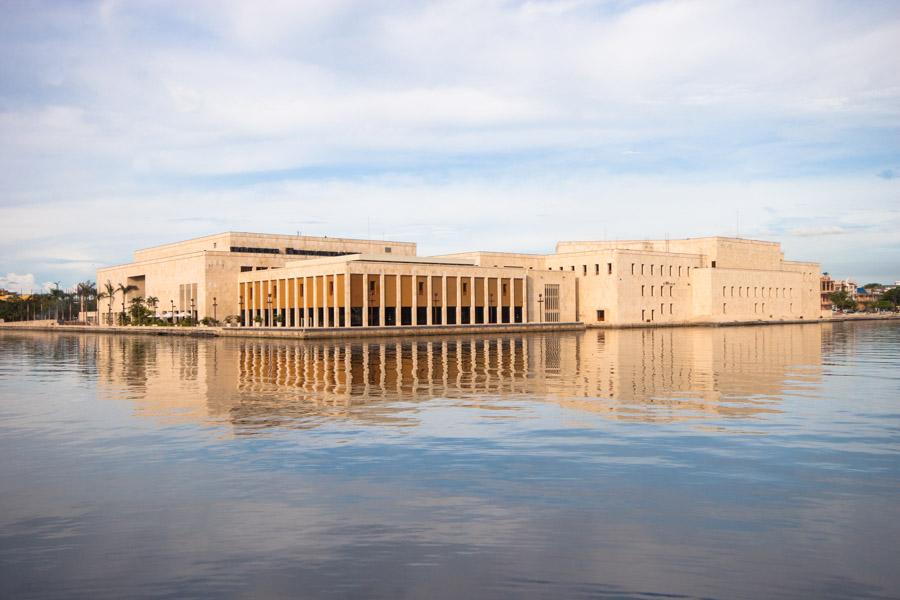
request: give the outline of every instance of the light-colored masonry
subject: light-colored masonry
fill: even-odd
[[[818,263],[786,261],[778,243],[723,237],[671,240],[559,242],[555,253],[545,255],[489,252],[474,252],[418,258],[415,243],[229,232],[136,251],[133,263],[98,270],[97,279],[101,291],[107,283],[135,286],[129,294],[100,299],[100,320],[111,319],[136,296],[157,298],[156,313],[163,317],[238,317],[243,327],[303,328],[584,322],[587,326],[772,321],[822,318]]]

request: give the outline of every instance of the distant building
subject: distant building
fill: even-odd
[[[129,294],[99,301],[101,318],[117,312],[134,296],[156,296],[161,317],[211,317],[238,316],[243,326],[301,327],[350,327],[528,323],[537,322],[583,322],[588,325],[617,325],[817,319],[823,315],[822,278],[818,263],[786,261],[778,243],[721,237],[669,240],[560,242],[553,254],[474,252],[432,257],[417,257],[415,243],[241,233],[225,233],[137,251],[134,263],[98,270],[98,286],[108,282],[136,286]]]
[[[820,279],[821,309],[824,313],[832,310],[833,306],[833,303],[830,296],[835,292],[835,282],[826,271],[821,277]]]

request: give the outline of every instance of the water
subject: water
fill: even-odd
[[[644,330],[440,339],[315,342],[0,332],[0,598],[244,597],[447,598],[900,598],[900,324],[855,324]]]

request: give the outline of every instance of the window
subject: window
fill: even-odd
[[[253,267],[251,266],[241,266],[240,269],[241,272],[249,272],[253,270]]]
[[[559,269],[561,271],[563,271],[563,266],[560,266]]]
[[[585,263],[583,266],[583,275],[586,276],[587,274],[587,266]]]
[[[612,270],[613,266],[612,263],[607,263],[607,274],[610,275],[612,274]]]
[[[645,321],[646,320],[645,315],[645,309],[642,309],[641,312],[641,321]]]
[[[643,264],[641,264],[641,275],[643,276],[645,273],[645,265]]]
[[[374,280],[370,280],[369,283],[369,290],[370,292],[374,292],[375,290],[375,282]],[[422,284],[420,282],[420,289],[421,291],[421,286]]]
[[[687,277],[690,277],[690,267],[689,265],[686,269],[686,273]]]
[[[650,266],[650,274],[651,276],[654,275],[654,266],[652,263]]]
[[[681,277],[682,275],[682,266],[679,265],[678,268],[678,276]]]
[[[571,265],[571,271],[574,272],[575,270],[575,265]]]
[[[725,314],[726,314],[726,303],[723,303],[722,306],[722,313]]]
[[[726,295],[726,286],[723,286],[722,293],[723,297],[727,296]]]
[[[669,273],[668,273],[670,277],[672,276],[673,272],[673,268],[670,264],[669,269]]]
[[[595,275],[599,275],[599,264],[595,264]]]
[[[732,298],[733,296],[734,298],[734,286],[731,286],[730,294]]]
[[[390,247],[384,247],[384,252],[386,253],[390,253],[392,252],[392,248]]]
[[[631,263],[631,274],[634,275],[635,275],[635,263]]]
[[[645,287],[643,284],[641,287],[641,296],[643,297],[645,294]]]
[[[599,309],[596,311],[597,321],[601,322],[605,321],[605,310]]]
[[[420,294],[424,293],[424,282],[420,282],[422,281],[418,282],[418,293]]]
[[[468,282],[463,282],[462,285],[462,291],[464,294],[468,292]]]
[[[715,260],[714,259],[711,263],[711,267],[714,268],[716,268],[716,264],[717,264]]]
[[[654,287],[652,284],[650,287],[650,295],[651,297],[654,296]]]
[[[661,316],[665,314],[664,311],[664,303],[661,303],[660,306],[660,310]]]
[[[560,318],[559,305],[559,284],[545,284],[544,289],[544,321],[549,322],[559,322]]]
[[[669,314],[672,315],[673,313],[673,305],[671,302],[669,305]]]

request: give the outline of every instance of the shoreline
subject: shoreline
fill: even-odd
[[[809,325],[859,321],[900,321],[900,315],[864,315],[835,317],[815,320],[794,319],[790,320],[714,322],[645,323],[621,324],[543,323],[484,325],[446,325],[390,326],[359,328],[332,328],[296,329],[265,327],[240,328],[236,327],[192,327],[60,325],[51,322],[25,323],[0,323],[0,330],[85,333],[153,335],[162,336],[257,338],[288,339],[345,339],[383,337],[410,337],[452,335],[471,335],[505,333],[531,333],[581,331],[588,329],[636,329],[710,327],[742,327],[797,324]]]

